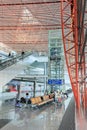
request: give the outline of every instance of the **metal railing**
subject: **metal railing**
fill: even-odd
[[[2,70],[14,64],[20,60],[22,60],[28,56],[32,54],[32,52],[24,52],[24,54],[19,54],[12,56],[14,55],[10,56],[7,56],[9,57],[0,61],[0,70]]]

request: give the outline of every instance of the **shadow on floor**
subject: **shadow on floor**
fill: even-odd
[[[10,122],[12,120],[8,119],[0,119],[0,129]]]

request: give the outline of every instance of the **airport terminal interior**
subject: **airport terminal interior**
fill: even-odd
[[[87,130],[87,28],[86,30],[87,22],[87,0],[0,0],[0,129],[3,130],[67,130]]]

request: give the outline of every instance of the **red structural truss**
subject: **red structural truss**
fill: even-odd
[[[63,37],[64,49],[66,61],[67,66],[70,79],[72,87],[72,88],[74,95],[77,106],[78,107],[80,107],[80,94],[79,90],[80,92],[79,85],[79,67],[78,60],[79,62],[78,49],[78,35],[77,20],[77,1],[75,0],[71,1],[73,0],[67,1],[69,0],[63,1],[65,0],[61,0],[61,14],[62,18],[61,16],[62,26],[62,31]]]
[[[74,95],[77,107],[80,108],[80,104],[81,104],[85,107],[83,108],[87,108],[87,73],[87,47],[86,43],[87,39],[87,28],[86,30],[87,22],[87,13],[86,9],[87,5],[86,4],[86,0],[65,0],[61,0],[61,15],[62,31],[64,47],[65,57],[67,66],[70,79],[72,88]]]

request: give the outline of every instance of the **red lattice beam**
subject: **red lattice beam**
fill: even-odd
[[[61,1],[61,15],[62,31],[63,39],[64,47],[65,57],[67,66],[70,79],[72,88],[74,95],[77,107],[79,108],[80,106],[80,96],[79,81],[79,62],[78,47],[78,29],[77,14],[77,0],[70,0],[65,2],[62,0]]]

